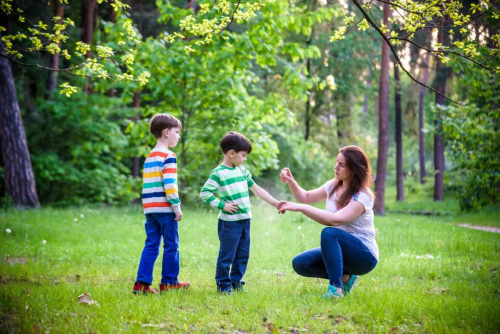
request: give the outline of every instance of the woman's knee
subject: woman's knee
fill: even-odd
[[[294,270],[297,274],[302,275],[305,273],[306,269],[306,263],[299,257],[301,256],[296,256],[292,261],[292,266]]]
[[[335,228],[331,227],[327,227],[323,229],[321,235],[321,239],[336,237],[338,234],[339,230]]]

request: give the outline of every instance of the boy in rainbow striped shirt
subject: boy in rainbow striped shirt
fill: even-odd
[[[163,237],[164,247],[161,283],[159,287],[160,292],[176,289],[186,289],[191,285],[187,282],[179,282],[178,277],[180,265],[178,248],[179,244],[178,223],[182,218],[181,203],[178,196],[177,173],[177,163],[175,153],[169,150],[170,147],[175,147],[180,137],[181,123],[177,118],[166,114],[157,114],[150,120],[150,131],[157,140],[157,144],[147,158],[144,165],[142,198],[143,208],[146,217],[145,228],[147,237],[138,268],[137,279],[133,289],[134,294],[141,292],[145,294],[157,294],[156,290],[151,287],[153,279],[153,267],[158,256],[161,241]]]
[[[223,163],[211,171],[210,177],[206,182],[201,191],[200,196],[205,203],[220,210],[218,225],[218,233],[220,245],[215,277],[218,291],[223,294],[228,294],[235,290],[242,290],[245,283],[242,279],[246,271],[250,249],[250,230],[251,208],[248,188],[263,200],[279,209],[285,202],[277,200],[253,181],[250,173],[242,165],[246,160],[246,156],[252,152],[252,144],[244,135],[234,132],[228,132],[219,143],[224,155]],[[213,195],[217,194],[218,198]]]

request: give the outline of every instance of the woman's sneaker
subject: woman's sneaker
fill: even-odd
[[[157,290],[153,289],[150,285],[141,283],[140,282],[136,282],[133,288],[133,292],[134,294],[143,293],[144,295],[149,294],[157,294]]]
[[[349,294],[356,284],[357,284],[358,280],[358,276],[356,275],[351,275],[348,281],[343,284],[342,287],[342,292],[345,294]]]
[[[324,294],[322,296],[323,299],[340,299],[344,297],[343,293],[341,292],[337,292],[337,287],[330,285],[329,284],[327,292]]]
[[[184,290],[189,288],[190,287],[190,283],[188,282],[179,282],[175,284],[165,284],[161,283],[159,287],[160,291],[160,293],[164,292],[168,292],[170,290]]]

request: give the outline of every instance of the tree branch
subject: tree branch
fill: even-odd
[[[225,30],[233,23],[235,14],[239,7],[241,2],[241,0],[238,0],[237,6],[236,6],[235,10],[234,10],[232,15],[231,20],[227,26],[221,29],[221,31],[216,35],[219,35]]]
[[[441,93],[435,89],[421,82],[414,77],[403,65],[396,51],[388,38],[380,29],[370,17],[362,7],[358,0],[353,0],[354,4],[356,5],[363,15],[367,20],[377,31],[388,45],[390,48],[397,62],[403,71],[415,82],[427,88],[446,99],[454,103],[459,105],[463,105],[463,103],[458,102]]]
[[[426,47],[420,45],[410,40],[406,37],[403,38],[399,37],[390,37],[387,39],[392,40],[400,40],[405,41],[414,45],[421,49],[425,50],[429,52],[454,54],[466,59],[481,67],[490,71],[494,71],[494,69],[484,65],[481,63],[465,55],[455,51],[447,50],[440,50],[430,49]]]

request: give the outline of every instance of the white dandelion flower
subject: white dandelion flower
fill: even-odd
[[[8,227],[6,230],[6,233],[10,234],[11,232],[11,231]]]

